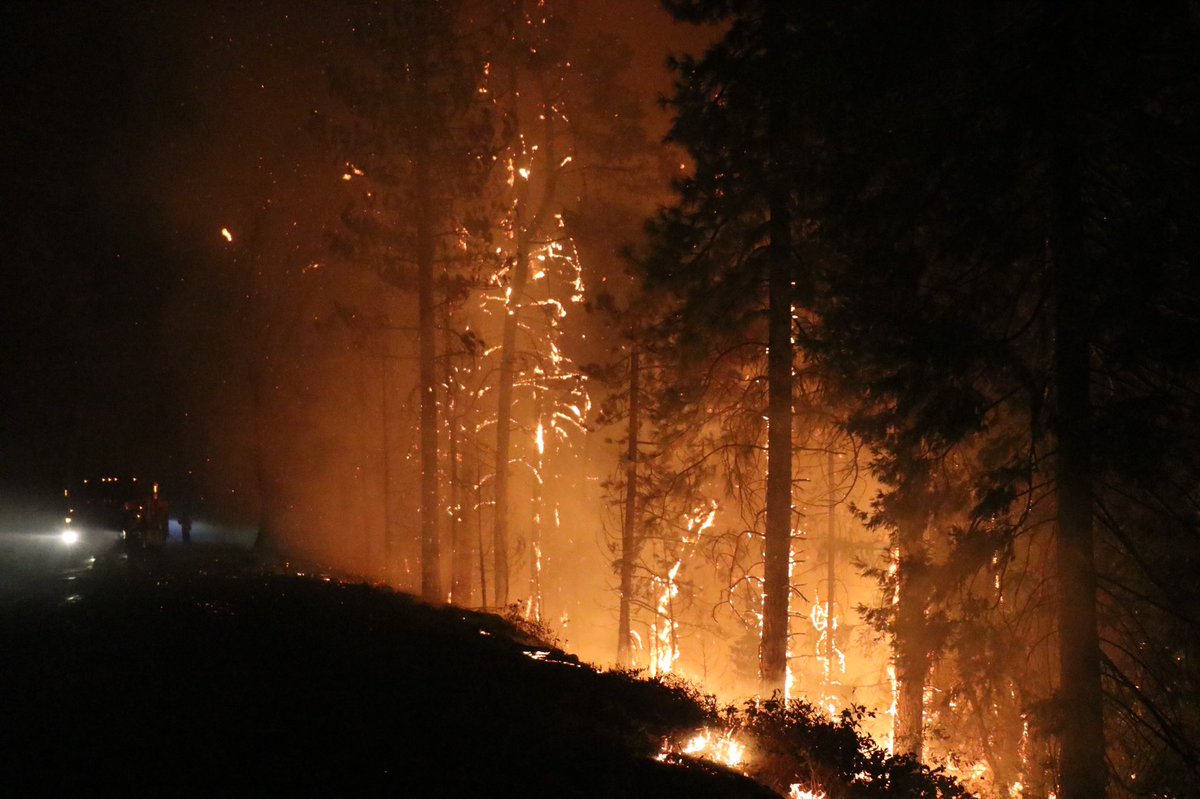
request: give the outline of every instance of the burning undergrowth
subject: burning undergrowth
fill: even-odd
[[[847,709],[834,719],[818,707],[801,700],[748,700],[741,706],[719,706],[710,698],[692,694],[692,699],[704,710],[705,725],[665,739],[657,758],[663,762],[681,764],[699,760],[717,764],[747,776],[789,799],[969,799],[970,794],[942,769],[933,769],[908,756],[894,756],[878,745],[860,726],[867,714],[862,708]],[[677,682],[668,684],[671,690],[687,690]]]

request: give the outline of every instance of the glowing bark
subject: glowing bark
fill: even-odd
[[[417,234],[418,305],[421,483],[421,589],[423,599],[432,602],[442,601],[438,520],[438,455],[436,373],[436,323],[434,313],[434,263],[435,241],[430,197],[428,192],[429,172],[427,159],[418,161],[416,185],[418,189]]]
[[[899,520],[897,534],[899,554],[897,572],[898,584],[895,629],[895,658],[897,686],[896,711],[894,726],[895,751],[921,757],[924,743],[924,693],[930,667],[930,649],[926,627],[926,615],[929,598],[927,574],[928,560],[925,542],[925,523],[910,516]]]
[[[634,562],[636,558],[637,538],[638,442],[640,402],[639,389],[639,354],[635,345],[630,355],[629,376],[629,407],[626,473],[626,489],[620,565],[620,597],[617,660],[620,665],[630,665],[631,607]]]
[[[792,480],[792,306],[793,260],[789,195],[783,151],[789,128],[788,110],[784,98],[772,97],[769,122],[771,157],[775,173],[768,188],[769,230],[769,249],[768,462],[763,589],[763,619],[760,661],[760,673],[764,694],[785,688],[787,670],[788,610],[791,589],[789,571],[792,512],[791,494]],[[779,3],[770,3],[764,22],[772,51],[777,58],[782,54],[783,13]]]
[[[498,392],[497,425],[497,440],[495,458],[494,568],[493,575],[496,607],[507,606],[509,593],[508,532],[511,429],[516,340],[521,305],[520,298],[523,294],[528,276],[528,237],[521,227],[520,201],[519,199],[516,223],[518,227],[518,246],[509,287],[510,294],[504,320]]]
[[[495,513],[493,530],[495,599],[496,606],[505,607],[509,600],[508,534],[510,489],[511,433],[514,400],[513,385],[516,374],[517,338],[526,287],[529,279],[529,263],[533,247],[545,226],[556,192],[561,165],[557,160],[553,115],[542,85],[542,138],[538,154],[543,168],[536,170],[531,168],[514,179],[516,194],[513,223],[516,234],[516,250],[511,269],[503,329],[497,400],[497,442],[495,456]],[[514,71],[510,87],[513,99],[510,117],[518,141],[522,141],[519,82]],[[540,196],[535,213],[529,215],[526,206],[531,196],[530,175],[541,176]]]

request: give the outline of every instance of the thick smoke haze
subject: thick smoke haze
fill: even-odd
[[[327,65],[354,55],[352,3],[298,7],[287,2],[121,3],[79,9],[36,3],[6,4],[3,140],[11,213],[5,223],[5,295],[11,299],[4,323],[4,483],[16,492],[37,491],[51,508],[60,486],[100,474],[151,475],[211,518],[261,527],[272,543],[322,565],[413,589],[418,565],[415,298],[334,251],[342,214],[358,188],[314,129],[313,118],[337,105],[328,90]],[[561,532],[544,543],[547,607],[565,641],[608,654],[615,603],[601,489],[616,453],[599,433],[563,443],[575,453],[550,486]],[[580,26],[596,43],[584,56],[631,75],[646,142],[662,136],[668,118],[655,97],[671,87],[665,56],[708,40],[710,32],[673,24],[657,2],[581,3]],[[632,198],[601,175],[571,189],[608,210],[574,220],[588,289],[626,280],[620,249],[640,235],[641,222],[666,195],[674,156],[655,156],[659,194]],[[570,315],[572,356],[581,364],[601,360],[611,350],[581,306]],[[517,534],[514,573],[528,570],[527,532]],[[513,495],[529,496],[531,477],[518,472]],[[530,524],[519,500],[513,523],[521,530]],[[384,564],[388,539],[394,548],[391,567]]]

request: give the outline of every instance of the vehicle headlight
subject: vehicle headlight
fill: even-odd
[[[80,539],[79,533],[76,529],[67,528],[62,531],[60,535],[60,539],[63,544],[69,546],[76,544]]]

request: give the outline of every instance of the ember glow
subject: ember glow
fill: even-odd
[[[733,769],[738,769],[745,764],[747,755],[747,746],[731,731],[720,731],[704,728],[693,734],[677,748],[670,742],[664,742],[663,747],[656,759],[667,760],[673,755],[679,755],[706,760]]]
[[[747,748],[730,733],[716,734],[706,729],[692,737],[682,749],[682,753],[691,756],[711,760],[731,768],[736,768],[743,764]]]
[[[826,793],[823,791],[816,791],[805,788],[798,784],[791,784],[787,799],[826,799]]]

